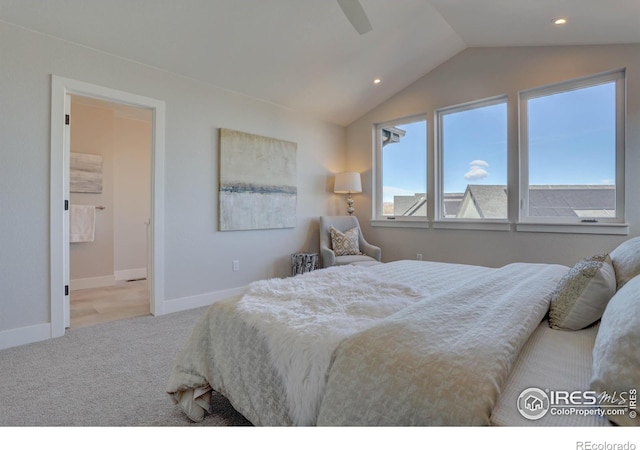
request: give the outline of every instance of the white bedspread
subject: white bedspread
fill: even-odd
[[[295,425],[315,425],[326,381],[326,376],[332,353],[338,344],[345,338],[372,326],[390,315],[423,298],[420,293],[409,285],[385,281],[364,267],[349,266],[331,268],[288,279],[273,279],[252,283],[237,306],[247,323],[255,328],[266,338],[273,365],[284,381],[290,413]]]
[[[592,376],[593,349],[599,327],[599,324],[577,331],[551,329],[547,320],[543,320],[526,343],[502,391],[491,417],[492,426],[559,426],[566,427],[589,426],[606,426],[610,425],[606,417],[594,415],[581,415],[577,414],[559,415],[548,414],[535,421],[524,418],[517,410],[518,397],[526,389],[533,387],[544,389],[570,391],[583,391],[590,390],[590,380]]]
[[[523,344],[540,322],[548,308],[549,294],[568,268],[555,265],[516,264],[497,269],[475,266],[412,261],[400,261],[363,268],[347,267],[316,271],[284,280],[270,280],[252,284],[243,298],[214,305],[196,326],[186,348],[179,356],[170,379],[168,391],[193,420],[199,420],[207,409],[205,390],[212,388],[227,396],[235,408],[256,425],[372,425],[487,424],[499,393]]]
[[[466,425],[489,425],[493,408],[522,347],[546,314],[549,304],[549,295],[567,269],[563,266],[526,264],[511,264],[475,277],[473,268],[462,268],[445,275],[452,288],[431,295],[426,299],[405,308],[378,324],[343,341],[335,352],[317,425]],[[384,273],[386,279],[396,281],[420,280],[416,284],[422,284],[424,266],[404,263],[398,271],[392,267]]]

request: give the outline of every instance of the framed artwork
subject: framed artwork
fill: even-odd
[[[102,182],[103,178],[102,165],[103,160],[101,155],[70,152],[70,193],[102,193]]]
[[[220,231],[292,228],[296,227],[297,185],[297,143],[226,129],[220,129],[219,223]]]

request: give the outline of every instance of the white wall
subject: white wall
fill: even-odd
[[[318,245],[317,216],[324,214],[336,214],[344,211],[342,198],[330,193],[331,174],[345,169],[345,129],[309,118],[296,112],[196,81],[8,25],[0,22],[0,101],[2,116],[0,123],[0,333],[0,349],[10,337],[50,322],[49,269],[49,199],[51,74],[165,101],[166,107],[165,176],[165,273],[157,275],[164,281],[165,299],[188,303],[190,297],[241,287],[255,280],[273,276],[284,276],[290,273],[290,253],[302,250],[315,250]],[[298,225],[292,229],[233,232],[217,232],[218,132],[220,126],[296,142],[298,146]],[[233,259],[241,260],[241,271],[231,272]]]
[[[348,169],[363,172],[363,193],[354,197],[357,205],[357,213],[368,239],[382,247],[383,260],[414,259],[417,253],[422,253],[424,259],[460,263],[480,264],[497,266],[516,261],[562,263],[570,266],[580,259],[598,252],[608,252],[627,237],[617,236],[486,231],[381,228],[368,226],[371,215],[372,171],[372,124],[426,112],[428,119],[429,144],[433,142],[433,113],[436,108],[453,105],[508,93],[509,169],[511,183],[518,183],[513,174],[518,172],[517,91],[619,68],[627,67],[627,110],[626,211],[631,236],[640,234],[640,178],[636,175],[640,162],[640,45],[629,45],[525,48],[474,48],[463,51],[349,126],[347,131]],[[511,196],[510,205],[511,211],[517,211],[517,196]],[[428,174],[433,180],[433,167],[429,167]]]

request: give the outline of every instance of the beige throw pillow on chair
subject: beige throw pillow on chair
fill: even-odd
[[[356,255],[360,254],[359,245],[359,229],[355,227],[348,230],[343,233],[331,226],[330,229],[332,248],[336,256],[352,255]]]

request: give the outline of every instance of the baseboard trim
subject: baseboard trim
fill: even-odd
[[[86,289],[104,287],[110,286],[114,285],[116,280],[114,275],[107,276],[86,278],[70,280],[70,290],[72,291],[82,289]]]
[[[147,269],[143,267],[141,268],[127,269],[123,270],[119,270],[114,272],[115,280],[118,281],[125,281],[143,279],[147,278]]]
[[[118,281],[124,281],[141,279],[145,279],[147,276],[147,268],[142,268],[128,269],[116,271],[111,275],[70,280],[70,290],[72,291],[82,289],[98,288],[112,286]]]
[[[246,286],[236,288],[169,300],[162,301],[161,313],[156,313],[156,315],[161,315],[188,310],[210,305],[218,301],[242,295],[246,291]],[[46,323],[2,331],[0,331],[0,350],[6,349],[18,346],[47,340],[53,338],[51,323]],[[81,279],[73,281],[92,280],[96,279]],[[114,278],[112,277],[99,277],[99,279]]]
[[[205,306],[208,306],[218,301],[242,295],[246,291],[246,286],[242,287],[213,292],[175,299],[170,300],[166,300],[162,302],[161,312],[156,312],[156,315],[160,315],[193,309]]]
[[[8,330],[0,331],[0,350],[46,340],[52,338],[51,324],[46,323]]]

